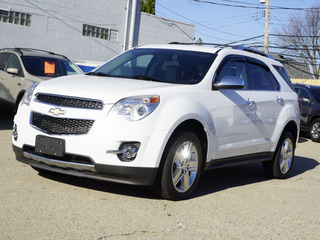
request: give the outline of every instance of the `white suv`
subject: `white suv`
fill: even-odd
[[[274,178],[286,178],[292,168],[295,146],[298,138],[300,117],[297,95],[294,91],[282,65],[263,53],[248,49],[225,49],[173,44],[145,46],[135,48],[120,55],[86,76],[73,76],[59,78],[32,86],[25,94],[14,119],[13,146],[17,160],[30,165],[38,171],[51,171],[73,175],[122,183],[155,186],[164,198],[174,200],[186,199],[195,189],[204,170],[255,162],[262,162],[266,176]]]

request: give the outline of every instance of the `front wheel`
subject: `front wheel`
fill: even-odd
[[[291,132],[287,131],[285,131],[282,135],[280,139],[273,158],[271,161],[263,162],[263,168],[265,173],[267,177],[271,178],[282,179],[287,178],[292,168],[294,157],[295,144],[293,136]]]
[[[176,135],[168,144],[168,149],[166,149],[163,160],[165,161],[164,166],[162,172],[160,187],[162,197],[166,199],[173,200],[181,200],[186,198],[191,195],[194,190],[197,186],[199,182],[202,170],[203,164],[203,157],[201,145],[198,137],[192,132],[187,131]]]
[[[320,142],[320,118],[318,118],[314,120],[311,125],[310,128],[309,132],[311,140],[315,142]]]

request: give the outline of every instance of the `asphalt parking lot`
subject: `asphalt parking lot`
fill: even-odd
[[[89,239],[93,240],[120,239],[279,239],[320,239],[320,144],[314,143],[306,138],[300,138],[296,151],[296,156],[291,177],[286,180],[270,180],[264,177],[260,164],[255,164],[211,171],[203,176],[200,187],[193,198],[185,201],[173,202],[157,198],[150,188],[116,184],[50,173],[41,175],[30,167],[15,160],[11,145],[11,139],[13,112],[1,109],[0,114],[0,222],[0,239]]]

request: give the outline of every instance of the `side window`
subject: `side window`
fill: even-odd
[[[294,88],[290,79],[290,78],[287,73],[284,67],[279,66],[275,66],[274,64],[274,67],[283,78],[292,90],[294,90]]]
[[[9,54],[7,53],[0,53],[0,70],[4,70],[6,65],[7,59]]]
[[[311,100],[311,99],[308,93],[305,89],[300,89],[299,96],[301,99],[303,98]]]
[[[255,90],[277,90],[279,89],[279,85],[275,78],[269,70],[269,69],[266,68],[260,65],[252,63],[249,63],[250,73],[251,74],[252,88]]]
[[[244,80],[245,85],[244,89],[247,89],[247,76],[244,61],[233,60],[235,61],[230,61],[225,64],[224,65],[220,71],[219,70],[217,81],[220,81],[223,77],[228,76],[233,76],[241,78]]]
[[[23,74],[22,73],[22,68],[19,60],[17,56],[13,54],[10,54],[8,59],[6,69],[11,68],[15,68],[19,70],[19,75]]]

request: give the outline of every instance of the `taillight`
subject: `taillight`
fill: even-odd
[[[298,97],[299,110],[301,111],[301,102],[302,102],[300,98]]]

